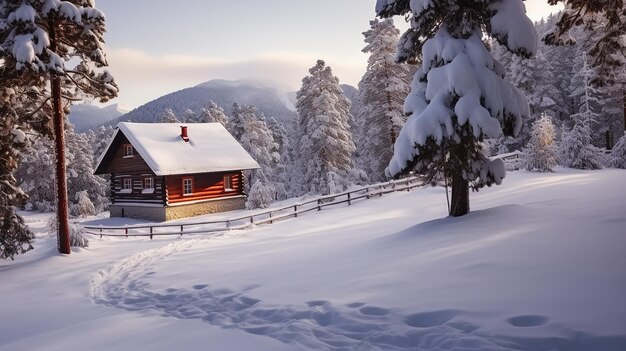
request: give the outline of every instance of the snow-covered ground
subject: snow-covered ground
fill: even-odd
[[[626,172],[622,170],[581,171],[559,168],[552,174],[517,172],[508,174],[503,185],[472,194],[472,213],[460,218],[447,218],[443,189],[426,188],[407,193],[396,193],[249,230],[194,237],[149,239],[90,239],[90,247],[64,257],[55,253],[55,238],[42,236],[35,241],[36,250],[0,264],[0,350],[130,350],[425,350],[626,350]],[[44,226],[46,215],[30,215],[27,219],[35,230]]]

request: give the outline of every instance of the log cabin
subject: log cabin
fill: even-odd
[[[173,123],[139,123],[121,122],[98,160],[95,174],[109,174],[111,187],[110,192],[110,217],[129,217],[161,221],[245,208],[246,198],[243,187],[244,177],[242,171],[259,168],[258,164],[220,123],[191,123],[184,125]]]

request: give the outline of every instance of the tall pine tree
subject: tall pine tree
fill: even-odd
[[[410,71],[408,64],[400,64],[395,62],[395,52],[400,32],[395,26],[391,19],[381,20],[376,19],[370,22],[370,29],[363,33],[367,44],[362,51],[370,54],[366,72],[360,81],[357,100],[359,105],[355,118],[358,131],[357,143],[359,151],[360,164],[369,176],[371,181],[381,181],[385,179],[385,170],[393,154],[393,146],[406,119],[403,109],[404,100],[409,93]]]
[[[52,106],[52,123],[54,131],[57,167],[56,171],[58,204],[57,208],[59,227],[59,252],[70,254],[67,188],[67,181],[65,169],[64,126],[65,101],[72,101],[97,98],[104,102],[117,95],[118,89],[112,77],[103,67],[107,66],[104,49],[105,15],[96,8],[93,1],[74,0],[62,1],[16,0],[7,0],[0,3],[0,51],[5,73],[9,76],[20,74],[19,86],[35,87],[39,88],[48,83],[50,96],[44,102]],[[46,93],[40,90],[41,95]]]
[[[263,113],[258,118],[256,115],[256,108],[252,105],[246,108],[246,111],[253,114],[246,117],[241,138],[241,144],[252,157],[262,168],[251,171],[247,177],[247,184],[246,188],[249,189],[258,180],[266,184],[276,181],[274,174],[275,167],[280,161],[280,156],[278,152],[279,145],[275,141],[271,132],[267,126]]]
[[[300,170],[300,178],[301,189],[304,193],[321,194],[327,194],[345,189],[350,181],[354,168],[352,157],[356,148],[350,130],[350,103],[343,94],[338,80],[323,60],[319,60],[309,71],[310,75],[304,78],[302,87],[297,93],[298,131],[299,141],[298,162]]]
[[[571,130],[565,132],[563,138],[561,146],[561,160],[563,165],[574,168],[587,169],[595,169],[602,168],[601,151],[592,144],[592,124],[596,123],[598,116],[596,109],[599,102],[597,98],[597,90],[592,84],[593,69],[589,65],[587,61],[586,56],[583,51],[582,56],[582,66],[579,67],[572,81],[576,88],[571,94],[580,106],[578,112],[571,116],[574,124]]]
[[[475,190],[494,183],[499,184],[504,176],[504,166],[501,160],[490,161],[481,151],[483,139],[517,134],[522,124],[522,117],[528,117],[529,111],[524,96],[509,83],[503,80],[504,68],[492,58],[483,40],[483,34],[489,35],[516,54],[529,57],[536,51],[537,37],[533,24],[526,16],[522,0],[471,2],[452,2],[445,0],[417,1],[397,0],[377,0],[376,13],[382,18],[403,15],[411,17],[411,27],[401,37],[397,55],[399,61],[422,61],[422,68],[416,72],[412,85],[412,90],[405,103],[406,112],[411,115],[401,132],[394,149],[394,155],[388,168],[389,175],[396,176],[414,170],[430,181],[439,173],[452,182],[452,193],[449,213],[453,216],[460,216],[469,212],[469,185]]]
[[[21,155],[30,143],[25,132],[35,129],[45,131],[49,129],[39,124],[36,120],[44,120],[45,111],[30,111],[24,108],[32,103],[37,106],[43,103],[38,91],[19,86],[19,78],[6,72],[6,67],[0,64],[0,154],[3,154],[0,158],[0,259],[13,258],[17,254],[23,253],[33,248],[31,242],[33,235],[25,224],[23,220],[16,212],[16,207],[21,207],[26,203],[27,197],[18,184],[14,174],[20,160]],[[2,7],[0,7],[0,16],[2,13]],[[0,50],[0,57],[2,57],[2,50]]]

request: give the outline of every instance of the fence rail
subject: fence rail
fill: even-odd
[[[372,185],[336,194],[328,195],[282,207],[269,209],[259,212],[237,217],[220,220],[199,222],[145,225],[111,226],[84,226],[86,232],[93,235],[115,237],[144,237],[165,236],[191,234],[207,234],[220,231],[246,229],[254,225],[269,224],[289,218],[295,217],[313,211],[319,211],[323,208],[346,203],[350,205],[355,201],[383,196],[385,194],[398,191],[408,191],[419,186],[417,177],[410,177]]]

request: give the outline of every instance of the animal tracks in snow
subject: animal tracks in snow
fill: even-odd
[[[156,274],[159,262],[169,256],[190,250],[199,242],[210,238],[181,240],[131,255],[97,272],[91,279],[91,295],[95,302],[129,311],[152,311],[158,315],[183,319],[197,319],[215,326],[232,329],[236,328],[252,334],[271,337],[298,348],[314,350],[416,350],[430,349],[437,350],[527,350],[529,341],[537,351],[557,350],[569,347],[568,337],[547,337],[543,340],[532,337],[493,335],[471,320],[477,318],[477,314],[469,311],[451,309],[424,311],[408,314],[403,311],[376,306],[361,301],[338,306],[327,300],[312,300],[299,305],[276,305],[266,304],[254,297],[254,290],[259,285],[251,285],[240,291],[214,286],[209,283],[196,284],[188,288],[168,288],[161,291],[152,291],[145,279]],[[549,318],[539,315],[518,315],[501,321],[512,328],[526,330],[546,324]],[[602,344],[602,340],[572,330],[581,345],[589,349]]]

